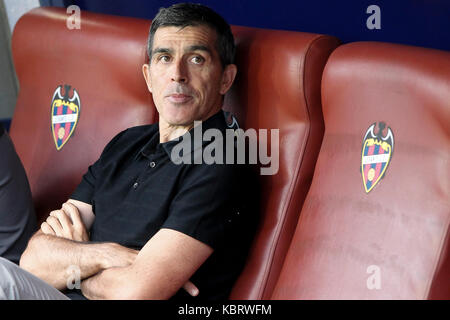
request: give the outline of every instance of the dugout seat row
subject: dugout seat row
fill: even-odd
[[[302,209],[295,233],[276,286],[272,295],[272,299],[450,299],[450,241],[449,237],[450,207],[450,53],[441,51],[393,44],[360,42],[343,45],[332,53],[325,67],[322,83],[322,98],[325,132],[311,187]],[[392,135],[392,155],[384,176],[369,192],[365,191],[362,170],[363,137],[373,122],[385,122],[381,141],[388,141],[389,129]]]
[[[450,298],[450,267],[448,227],[450,223],[449,151],[450,145],[450,53],[433,50],[378,43],[356,43],[339,46],[339,40],[330,36],[305,33],[258,29],[234,26],[237,49],[238,76],[224,103],[224,109],[233,113],[243,128],[279,129],[279,169],[277,173],[260,177],[261,193],[260,220],[246,265],[231,294],[230,299],[303,299]],[[151,21],[82,12],[81,31],[66,28],[66,11],[56,8],[37,8],[19,19],[13,34],[13,58],[20,85],[20,91],[10,132],[28,175],[38,218],[42,222],[50,211],[60,206],[76,187],[87,167],[97,159],[106,143],[117,133],[128,127],[158,121],[157,114],[141,73],[141,65],[146,62],[146,40]],[[385,138],[388,128],[392,130],[394,144],[389,164],[376,186],[367,193],[364,187],[361,166],[364,135],[372,123],[386,122],[386,128],[378,135]],[[74,130],[63,130],[52,123],[51,110],[55,95],[74,97],[75,89],[78,95],[79,113]]]

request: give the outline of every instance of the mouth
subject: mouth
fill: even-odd
[[[171,94],[166,97],[171,103],[178,104],[183,104],[189,102],[192,98],[192,96],[184,94],[180,94],[176,93],[175,94]]]

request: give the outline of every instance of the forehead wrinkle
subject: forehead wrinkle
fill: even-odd
[[[163,27],[158,29],[155,34],[155,44],[162,42],[176,42],[181,41],[188,42],[192,42],[191,46],[192,45],[198,45],[207,47],[215,43],[216,39],[214,31],[208,27],[201,26],[197,27],[188,26],[183,28],[175,27]]]
[[[193,45],[186,47],[185,50],[184,49],[185,53],[197,51],[201,51],[206,52],[210,54],[212,53],[210,48],[206,46],[202,45]]]

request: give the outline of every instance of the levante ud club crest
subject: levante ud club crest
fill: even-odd
[[[71,86],[69,85],[64,85],[64,96],[61,92],[62,86],[58,86],[53,95],[51,106],[51,111],[52,133],[56,148],[59,151],[67,142],[73,134],[79,118],[81,105],[80,104],[80,98],[77,91],[73,88],[73,94],[69,97]]]
[[[364,186],[366,193],[369,193],[380,181],[385,175],[393,154],[394,144],[394,138],[392,130],[388,127],[385,135],[382,134],[387,125],[383,122],[378,122],[378,130],[375,134],[376,123],[372,124],[367,130],[363,140],[361,167],[361,172]]]

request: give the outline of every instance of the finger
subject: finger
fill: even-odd
[[[59,210],[59,212],[57,212],[55,217],[57,218],[62,227],[63,231],[64,237],[69,238],[73,237],[72,236],[72,234],[73,226],[71,221],[67,214],[62,210]]]
[[[199,294],[199,290],[191,281],[187,281],[183,286],[183,289],[188,292],[191,296],[197,296]]]
[[[63,230],[63,229],[58,219],[54,216],[49,216],[46,221],[46,222],[54,231],[56,235],[56,236],[63,237],[64,237]]]
[[[49,216],[51,216],[56,217],[57,213],[61,210],[54,210],[50,212]]]
[[[69,215],[71,219],[74,226],[77,227],[81,227],[85,228],[84,224],[80,216],[80,214],[77,207],[74,205],[68,202],[67,202],[63,204],[63,208]]]
[[[68,218],[64,211],[60,209],[61,210],[54,210],[50,212],[50,217],[54,217],[58,220],[60,227],[60,231],[58,227],[58,231],[57,235],[60,236],[67,238],[70,238],[71,232],[70,233],[71,227],[71,223]],[[56,224],[56,222],[53,223]]]
[[[41,225],[41,230],[44,234],[51,235],[56,235],[56,234],[53,229],[52,229],[48,223],[44,222]]]
[[[71,225],[67,225],[67,223],[71,224],[71,221],[69,221],[68,216],[62,209],[58,210],[55,210],[51,211],[49,216],[53,217],[59,220],[61,227],[62,228],[66,228],[70,226]],[[65,220],[64,222],[63,224],[63,220]]]

